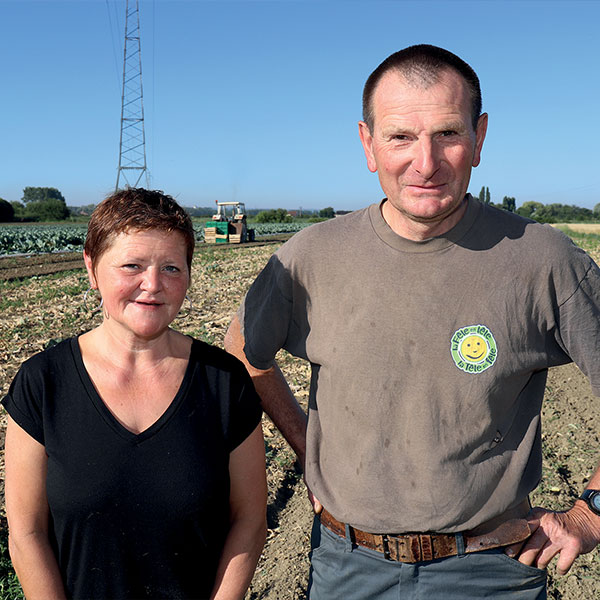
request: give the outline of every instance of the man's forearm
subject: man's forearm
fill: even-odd
[[[277,365],[265,370],[255,368],[248,361],[244,352],[244,339],[239,321],[236,315],[233,320],[225,337],[225,349],[243,362],[252,378],[257,392],[261,398],[263,408],[294,450],[303,467],[305,459],[307,416],[298,403],[294,396],[281,371]]]
[[[253,376],[253,382],[262,402],[263,409],[269,416],[295,452],[303,467],[305,462],[307,417],[295,398],[279,367],[276,365],[267,371]]]

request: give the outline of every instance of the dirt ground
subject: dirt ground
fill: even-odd
[[[34,277],[31,263],[24,279],[2,282],[2,263],[0,269],[0,394],[4,395],[21,362],[44,347],[49,340],[71,336],[89,329],[99,323],[100,316],[93,298],[84,306],[83,293],[88,286],[82,269],[50,275],[43,274],[43,266]],[[583,488],[598,460],[600,443],[600,402],[592,395],[588,381],[574,365],[552,369],[549,378],[543,416],[544,460],[544,479],[531,499],[535,504],[555,509],[567,509]],[[309,564],[308,555],[312,515],[300,474],[292,452],[266,416],[263,425],[265,435],[269,489],[268,518],[268,540],[246,600],[289,600],[305,598]],[[243,294],[276,246],[204,249],[196,255],[190,296],[193,304],[174,324],[179,330],[221,346],[224,334]],[[566,577],[556,577],[554,567],[550,566],[550,598],[568,600],[598,597],[600,589],[600,553],[596,551],[579,558],[575,566]],[[308,393],[308,367],[299,361],[281,352],[282,368],[300,402],[305,404]],[[3,489],[3,450],[0,459],[0,516],[4,512]],[[3,413],[0,417],[0,442],[2,449],[6,418]]]

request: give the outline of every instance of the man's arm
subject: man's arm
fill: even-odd
[[[235,315],[225,337],[225,349],[244,363],[253,381],[255,388],[261,399],[263,409],[269,416],[296,453],[303,467],[305,456],[307,416],[296,400],[279,367],[275,364],[271,368],[264,370],[258,369],[252,366],[246,357],[244,350],[245,341],[239,320]]]
[[[305,464],[307,416],[296,400],[279,367],[275,364],[270,368],[265,370],[257,369],[249,363],[244,351],[245,342],[239,319],[235,316],[228,330],[224,341],[226,350],[242,361],[245,365],[253,381],[255,388],[261,399],[263,409],[269,416],[295,452],[304,470]],[[315,511],[320,513],[321,505],[308,489],[309,498]]]
[[[531,512],[528,518],[534,532],[521,550],[517,560],[527,565],[533,565],[539,568],[546,568],[554,556],[559,555],[557,566],[558,573],[562,575],[566,574],[578,556],[591,551],[600,543],[600,517],[592,512],[584,501],[578,499],[570,510],[563,512],[553,512],[536,506]],[[600,465],[587,485],[589,489],[600,489]]]

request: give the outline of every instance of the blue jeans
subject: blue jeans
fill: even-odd
[[[385,559],[382,554],[364,547],[353,545],[348,540],[338,536],[320,524],[320,520],[316,517],[313,525],[311,545],[311,565],[308,592],[309,600],[475,600],[491,598],[502,600],[546,600],[547,571],[525,565],[505,555],[502,548],[412,564],[395,562]]]

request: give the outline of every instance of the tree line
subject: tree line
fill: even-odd
[[[70,212],[68,208],[64,197],[58,189],[51,187],[25,187],[23,191],[23,196],[20,202],[16,201],[8,202],[0,197],[0,222],[8,222],[19,221],[24,222],[31,221],[35,222],[42,221],[61,221],[69,218]]]
[[[596,221],[600,220],[600,203],[595,205],[594,210],[573,205],[567,205],[559,203],[545,204],[533,201],[526,201],[518,209],[516,206],[516,200],[514,197],[504,196],[501,203],[492,203],[489,187],[483,186],[479,192],[478,199],[482,202],[498,208],[519,214],[521,216],[532,219],[541,223],[554,223],[577,222]]]
[[[0,222],[53,221],[67,220],[73,215],[90,215],[96,205],[89,205],[82,207],[68,207],[64,197],[58,189],[53,187],[35,187],[24,187],[22,200],[10,202],[0,198]],[[591,209],[557,203],[549,204],[527,200],[517,209],[515,197],[504,196],[501,203],[492,202],[489,187],[483,186],[477,198],[484,203],[544,223],[600,221],[600,203]],[[291,211],[281,208],[268,210],[252,209],[247,211],[248,216],[255,216],[258,222],[284,222],[291,221],[298,211]],[[316,211],[306,210],[302,211],[304,217],[310,217],[314,220],[332,218],[336,214],[331,206]],[[212,207],[185,208],[193,216],[212,216],[216,210]],[[337,211],[338,215],[347,211]]]

